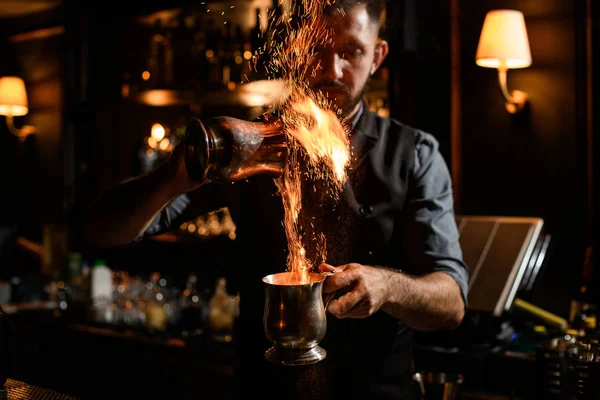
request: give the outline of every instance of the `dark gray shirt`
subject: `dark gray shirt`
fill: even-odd
[[[398,269],[410,274],[421,275],[437,271],[446,273],[455,279],[459,286],[466,306],[467,294],[467,270],[463,261],[453,207],[451,178],[445,162],[438,149],[438,143],[433,136],[389,118],[382,118],[364,109],[356,122],[352,138],[353,158],[349,171],[349,180],[337,202],[326,197],[321,182],[305,182],[304,207],[308,208],[306,226],[325,234],[327,247],[327,262],[335,266],[352,262]],[[241,313],[240,320],[244,330],[241,346],[251,366],[264,359],[263,353],[268,347],[262,326],[264,291],[261,280],[264,275],[285,271],[287,258],[287,242],[282,226],[283,210],[281,200],[271,178],[257,176],[234,184],[208,185],[176,199],[159,214],[148,229],[145,235],[152,235],[178,226],[184,221],[212,209],[228,205],[238,230],[237,238],[240,248]],[[333,363],[346,384],[356,381],[357,386],[348,388],[354,395],[372,382],[409,380],[411,368],[410,353],[412,333],[408,326],[379,311],[373,316],[362,320],[329,318],[326,336],[322,344],[328,351],[328,362]]]

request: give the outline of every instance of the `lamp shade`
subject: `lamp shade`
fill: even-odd
[[[22,78],[11,76],[0,78],[0,115],[22,116],[28,114],[28,101],[24,82]]]
[[[514,10],[494,10],[487,13],[482,29],[476,54],[476,62],[478,66],[493,68],[523,68],[531,65],[531,56],[527,32],[524,17],[522,12]]]

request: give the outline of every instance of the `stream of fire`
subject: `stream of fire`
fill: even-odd
[[[271,32],[285,32],[285,39],[270,47],[271,60],[267,67],[271,74],[283,80],[290,93],[287,103],[278,111],[288,139],[288,162],[284,174],[274,181],[281,195],[285,212],[283,224],[287,238],[289,252],[286,270],[292,272],[294,284],[308,282],[308,273],[320,263],[326,261],[327,251],[324,233],[318,232],[308,235],[302,234],[307,230],[299,224],[307,218],[299,218],[303,212],[308,212],[303,206],[303,180],[320,180],[326,182],[327,195],[337,200],[346,179],[346,170],[350,157],[349,134],[340,119],[339,112],[333,109],[330,102],[321,94],[310,89],[307,83],[308,74],[316,71],[320,67],[315,55],[315,47],[327,45],[331,40],[331,36],[324,23],[322,8],[328,0],[302,0],[300,22],[292,28],[290,14],[285,14],[277,21],[270,15],[269,22],[272,26]],[[310,246],[317,249],[316,254],[307,254],[306,245],[308,240],[317,241]]]

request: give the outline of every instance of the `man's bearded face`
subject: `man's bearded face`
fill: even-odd
[[[367,83],[374,69],[374,52],[377,44],[379,25],[370,19],[365,6],[357,6],[343,13],[335,12],[325,17],[327,26],[332,31],[332,39],[331,43],[316,48],[315,76],[309,78],[309,83],[312,90],[322,93],[344,117],[350,116],[358,109],[358,105],[367,87]]]

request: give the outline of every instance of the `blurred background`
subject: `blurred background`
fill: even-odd
[[[246,260],[236,250],[236,228],[226,208],[186,222],[173,232],[144,240],[135,246],[111,250],[95,248],[82,240],[82,213],[101,192],[127,178],[140,175],[164,161],[181,138],[190,119],[226,115],[250,120],[277,105],[281,92],[276,81],[268,80],[259,57],[257,69],[251,67],[254,51],[269,44],[269,14],[290,12],[296,5],[292,0],[134,1],[79,2],[72,0],[0,0],[0,178],[3,185],[0,207],[0,303],[13,331],[7,377],[86,398],[115,391],[123,383],[128,394],[142,396],[149,391],[185,396],[203,391],[229,395],[235,345],[233,328],[240,299],[229,267]],[[364,95],[371,110],[434,134],[453,177],[456,212],[462,222],[461,241],[469,265],[473,315],[465,323],[469,340],[482,346],[475,349],[451,335],[423,335],[419,368],[463,374],[465,392],[536,398],[534,393],[564,393],[566,384],[547,379],[547,364],[540,360],[540,349],[571,331],[571,337],[595,334],[596,272],[593,249],[598,247],[598,153],[599,77],[596,72],[599,52],[598,5],[589,0],[400,0],[388,1],[382,34],[390,43],[391,52]],[[484,23],[492,10],[515,10],[520,15],[502,14],[497,20],[510,28],[488,28],[489,43],[484,41]],[[500,363],[503,375],[477,367],[488,356]],[[513,51],[521,63],[502,67],[492,61]],[[527,94],[527,101],[521,110],[518,94],[509,93],[514,88]],[[500,44],[508,31],[516,48]],[[536,371],[535,379],[521,375],[522,371]]]

